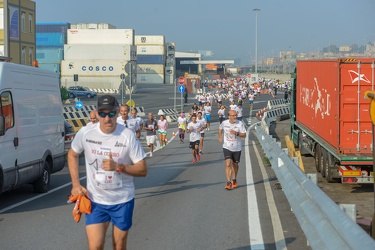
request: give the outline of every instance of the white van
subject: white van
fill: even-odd
[[[13,189],[28,183],[32,183],[35,192],[48,192],[50,181],[50,174],[59,171],[63,168],[65,163],[64,142],[64,120],[62,112],[62,104],[58,79],[56,73],[38,68],[6,62],[0,62],[0,179],[0,193]]]

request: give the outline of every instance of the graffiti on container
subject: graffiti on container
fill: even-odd
[[[348,70],[348,72],[351,78],[352,84],[356,82],[358,82],[358,80],[360,80],[364,81],[368,83],[370,83],[370,81],[364,74],[360,74],[360,75],[356,72],[352,70]]]
[[[330,95],[327,90],[328,89],[320,88],[319,85],[318,81],[316,77],[314,77],[314,80],[315,84],[313,89],[310,89],[306,87],[302,87],[300,91],[300,102],[301,102],[306,106],[314,110],[315,112],[315,116],[316,118],[319,114],[323,120],[325,116],[330,116],[331,103],[330,99]]]

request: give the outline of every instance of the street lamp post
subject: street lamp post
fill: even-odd
[[[261,10],[257,8],[253,9],[254,12],[255,10],[256,16],[256,21],[255,38],[255,73],[257,74],[258,70],[257,72],[257,62],[258,54],[257,56],[258,44],[258,37],[257,39],[258,31],[258,12]]]

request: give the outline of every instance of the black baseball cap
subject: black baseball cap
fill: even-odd
[[[99,97],[97,106],[97,110],[107,110],[114,111],[117,109],[118,105],[118,103],[115,97],[110,95],[104,95],[100,97]]]

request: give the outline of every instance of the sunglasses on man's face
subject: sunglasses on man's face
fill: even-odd
[[[98,112],[98,115],[103,118],[104,118],[108,115],[109,118],[112,118],[116,116],[116,112],[114,111],[112,111],[107,113],[105,112]]]

